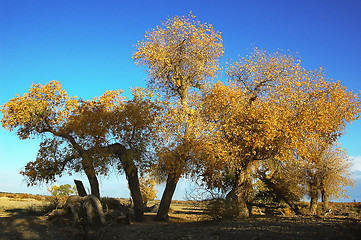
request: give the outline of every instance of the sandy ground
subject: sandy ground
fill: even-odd
[[[30,198],[26,198],[22,199],[5,197],[0,197],[0,208],[7,208],[5,209],[16,208],[25,209],[30,207],[31,206],[39,206],[47,204],[46,202],[45,202]]]
[[[170,207],[174,210],[170,215],[170,222],[162,223],[154,221],[155,213],[146,213],[145,221],[141,223],[132,222],[129,226],[108,216],[105,227],[98,224],[92,226],[82,223],[72,226],[70,218],[63,218],[54,223],[49,221],[45,215],[40,215],[35,211],[29,211],[45,204],[44,202],[31,199],[16,200],[0,197],[0,240],[11,239],[100,239],[125,239],[129,240],[148,239],[204,239],[208,240],[217,239],[306,239],[358,239],[361,235],[361,224],[360,220],[344,217],[332,217],[326,218],[305,216],[307,217],[255,216],[247,219],[236,221],[221,221],[217,222],[207,221],[200,207],[184,203],[175,203]]]

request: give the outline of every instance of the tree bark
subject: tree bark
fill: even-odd
[[[311,194],[310,198],[311,196],[310,205],[310,214],[312,215],[316,215],[317,211],[318,194],[318,193],[317,189],[311,189]]]
[[[245,218],[250,216],[250,212],[247,204],[248,200],[249,190],[249,169],[248,164],[236,169],[236,175],[235,173],[236,180],[234,188],[234,198],[238,213],[237,214],[237,218]]]
[[[165,189],[163,193],[159,208],[157,214],[156,219],[159,221],[167,221],[169,218],[168,214],[169,212],[171,201],[176,188],[176,186],[179,180],[179,176],[173,173],[169,173],[168,176]]]
[[[84,159],[83,162],[83,168],[88,179],[91,189],[91,195],[93,195],[100,199],[99,183],[96,175],[94,167],[91,163],[87,162],[86,163]]]
[[[324,212],[327,212],[329,209],[329,195],[325,189],[326,188],[322,188],[321,192],[321,196],[323,204],[323,208]]]
[[[137,168],[132,159],[129,159],[125,157],[127,152],[127,149],[119,143],[116,143],[109,146],[109,147],[119,159],[125,172],[128,181],[128,185],[130,190],[132,199],[134,204],[134,208],[135,220],[139,222],[143,221],[144,215],[144,207],[143,200],[141,194],[139,181],[138,172]]]
[[[133,162],[132,165],[134,166],[124,166],[124,163],[123,166],[127,177],[128,183],[128,185],[130,190],[134,205],[134,208],[135,220],[140,222],[143,221],[144,211],[144,207],[143,200],[141,194],[139,181],[137,168],[135,166]]]
[[[183,149],[182,148],[182,153],[179,157],[178,161],[179,161],[178,169],[171,169],[168,173],[166,185],[165,190],[164,190],[156,218],[159,221],[167,221],[169,218],[168,214],[170,209],[171,201],[175,191],[177,184],[184,169],[191,147],[188,141],[192,136],[194,129],[194,122],[195,122],[193,110],[188,106],[188,92],[191,85],[188,80],[180,76],[179,81],[180,79],[181,84],[177,91],[179,95],[181,107],[185,118],[185,127],[182,144],[180,145]],[[182,45],[180,45],[180,51],[182,51]],[[180,172],[176,173],[172,171]],[[183,44],[185,40],[181,43]]]
[[[75,184],[77,189],[78,195],[82,197],[86,196],[87,194],[83,184],[82,181],[74,179]]]

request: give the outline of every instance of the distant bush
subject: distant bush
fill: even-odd
[[[31,198],[31,195],[27,194],[19,194],[18,193],[17,198],[23,199],[27,198]]]
[[[64,184],[66,185],[61,185],[59,186],[55,185],[51,188],[49,189],[48,187],[48,191],[54,196],[68,196],[75,192],[73,186],[72,188],[70,184]]]

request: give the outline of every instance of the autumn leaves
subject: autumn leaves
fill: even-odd
[[[347,124],[357,119],[360,112],[359,96],[347,91],[340,83],[327,80],[322,70],[306,70],[295,57],[280,53],[267,53],[258,49],[227,67],[227,81],[212,82],[220,71],[219,60],[224,51],[221,35],[209,24],[201,23],[191,14],[184,17],[175,17],[146,33],[144,40],[139,42],[133,56],[136,64],[145,66],[149,74],[147,81],[149,89],[134,88],[132,100],[125,98],[120,90],[108,91],[101,97],[90,100],[83,100],[68,96],[59,83],[54,80],[45,85],[34,85],[22,96],[16,96],[0,108],[3,114],[2,126],[11,131],[16,131],[22,139],[39,135],[46,137],[41,146],[37,160],[28,164],[23,172],[30,184],[52,181],[65,171],[85,171],[95,193],[99,195],[97,176],[105,174],[114,166],[126,172],[133,199],[137,198],[138,220],[142,220],[141,200],[139,188],[138,171],[151,174],[166,182],[157,217],[160,221],[167,219],[170,203],[178,181],[183,176],[192,176],[201,180],[206,187],[232,193],[232,200],[237,207],[241,217],[249,215],[246,205],[252,201],[252,180],[257,169],[274,167],[276,162],[283,166],[296,162],[300,172],[303,166],[320,162],[321,152],[314,149],[326,150],[335,143]]]

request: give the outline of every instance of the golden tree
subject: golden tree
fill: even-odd
[[[232,189],[229,194],[239,208],[239,217],[248,216],[247,201],[248,184],[251,167],[268,160],[279,161],[295,161],[294,155],[301,156],[296,160],[301,161],[313,159],[317,162],[316,154],[307,147],[312,143],[317,145],[326,142],[332,143],[340,136],[346,124],[358,118],[360,110],[360,103],[357,95],[347,91],[339,82],[326,81],[322,70],[306,70],[301,67],[300,61],[289,55],[276,53],[270,54],[255,49],[254,53],[241,59],[242,60],[230,65],[228,72],[230,77],[229,84],[218,82],[203,98],[203,116],[208,126],[197,141],[199,168],[205,182],[211,187],[223,187],[223,178],[225,171],[233,172],[234,178]]]
[[[136,220],[142,221],[144,211],[141,185],[139,181],[138,172],[142,173],[148,170],[153,164],[153,150],[158,142],[158,136],[159,116],[162,112],[162,103],[159,98],[155,97],[151,91],[140,88],[132,89],[133,98],[126,101],[122,109],[111,113],[112,117],[108,129],[109,146],[107,146],[107,150],[116,155],[120,161],[120,165],[118,165],[118,169],[123,169],[127,178],[129,187],[134,204],[134,209]]]
[[[54,181],[56,175],[61,175],[66,166],[71,171],[84,171],[89,181],[91,188],[91,193],[99,198],[100,196],[97,174],[107,172],[108,158],[98,159],[94,158],[94,154],[86,151],[89,147],[93,146],[97,143],[102,142],[106,135],[106,127],[103,125],[96,126],[89,124],[98,120],[102,116],[100,113],[105,109],[109,110],[124,101],[120,95],[121,91],[108,91],[102,96],[91,101],[86,101],[78,100],[74,97],[69,97],[58,81],[52,81],[44,85],[33,84],[27,93],[22,96],[17,95],[8,102],[1,106],[1,110],[3,114],[2,122],[2,126],[10,131],[16,130],[21,140],[33,137],[42,137],[42,140],[37,158],[34,162],[29,162],[21,173],[26,176],[29,185],[33,185],[39,182],[46,181],[44,182]],[[69,159],[75,159],[70,164]],[[80,121],[85,118],[88,121]],[[99,114],[93,114],[95,111]]]
[[[310,197],[310,212],[312,215],[316,214],[318,200],[321,195],[324,211],[329,210],[329,198],[334,198],[347,197],[345,187],[349,186],[353,186],[354,182],[350,177],[350,170],[351,164],[348,158],[346,151],[339,148],[336,143],[332,145],[328,144],[325,146],[314,146],[313,152],[314,151],[318,153],[318,159],[315,160],[311,159],[305,163],[301,164],[292,164],[292,168],[300,172],[299,181],[304,183],[309,197]]]
[[[123,169],[127,177],[129,186],[134,203],[136,220],[143,220],[143,205],[138,176],[138,168],[145,169],[148,165],[148,158],[150,146],[155,140],[156,118],[161,110],[158,100],[154,99],[150,91],[139,88],[132,89],[133,98],[128,100],[121,96],[122,90],[106,91],[101,97],[88,100],[80,100],[68,97],[59,82],[53,81],[43,86],[39,84],[31,86],[30,91],[22,96],[17,96],[2,106],[3,117],[2,122],[3,126],[11,131],[17,130],[20,137],[24,139],[34,135],[43,137],[36,160],[28,163],[22,173],[26,178],[29,185],[33,185],[42,182],[48,183],[54,181],[57,176],[61,176],[64,171],[73,172],[84,171],[89,180],[92,194],[99,197],[99,187],[97,175],[106,175],[111,166],[116,166],[119,170]]]
[[[141,190],[144,207],[146,207],[148,202],[149,201],[153,200],[156,198],[157,190],[155,189],[156,181],[154,178],[152,178],[149,174],[145,175],[144,173],[144,175],[140,177],[140,190]]]
[[[190,97],[200,89],[205,88],[208,79],[214,77],[219,69],[218,60],[223,54],[222,40],[219,32],[216,32],[210,24],[202,23],[196,20],[191,12],[188,17],[175,17],[166,21],[162,27],[158,27],[145,34],[145,40],[138,42],[137,50],[133,55],[136,64],[148,66],[149,72],[148,85],[152,88],[164,94],[165,99],[169,101],[168,109],[165,114],[165,129],[161,135],[168,139],[163,141],[168,143],[168,150],[162,149],[163,168],[167,174],[167,182],[165,190],[163,194],[157,217],[160,221],[167,219],[170,205],[172,197],[179,179],[184,172],[189,158],[190,145],[196,121],[195,107],[190,104]]]

